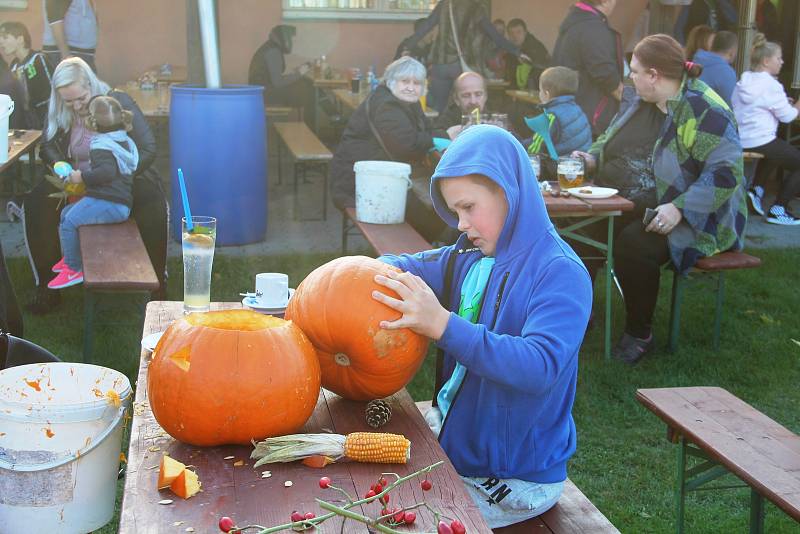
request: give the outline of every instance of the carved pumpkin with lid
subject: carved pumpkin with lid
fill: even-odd
[[[320,393],[320,369],[313,346],[300,329],[291,322],[247,310],[228,310],[191,314],[179,319],[167,329],[155,349],[148,371],[148,393],[150,406],[157,421],[170,435],[183,442],[200,446],[231,444],[249,445],[251,440],[298,432],[313,412]]]

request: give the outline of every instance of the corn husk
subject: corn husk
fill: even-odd
[[[269,463],[282,463],[300,460],[317,455],[328,457],[335,461],[344,457],[344,447],[346,436],[338,434],[295,434],[268,438],[260,442],[254,442],[254,449],[249,457],[259,460],[254,464],[254,468]]]

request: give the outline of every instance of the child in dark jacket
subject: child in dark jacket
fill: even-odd
[[[558,156],[569,156],[574,150],[585,151],[591,146],[592,140],[591,126],[583,111],[577,104],[575,100],[575,95],[578,89],[579,79],[577,72],[567,67],[552,67],[545,70],[540,77],[539,84],[539,95],[542,110],[548,119],[550,126],[549,133]],[[528,153],[548,156],[547,146],[541,134],[535,133],[528,146]],[[546,179],[555,179],[554,171],[556,162],[548,162],[543,167]]]
[[[86,127],[95,132],[90,143],[90,158],[91,168],[88,172],[74,171],[67,178],[74,184],[84,183],[86,188],[85,196],[62,210],[59,232],[63,257],[52,269],[59,274],[47,286],[52,289],[59,289],[82,283],[83,277],[78,235],[78,228],[84,225],[122,222],[128,218],[132,204],[132,176],[138,164],[139,157],[136,145],[127,133],[132,129],[133,113],[123,109],[118,101],[110,96],[96,96],[89,103],[89,114],[86,119]]]
[[[576,449],[576,431],[571,412],[575,393],[579,350],[591,308],[592,292],[588,273],[576,254],[559,236],[550,221],[525,150],[511,134],[495,126],[478,125],[463,132],[445,152],[432,178],[431,195],[436,212],[445,222],[463,232],[454,245],[410,255],[381,257],[406,272],[376,277],[376,282],[398,293],[401,301],[376,290],[372,297],[403,313],[399,320],[380,323],[383,329],[409,328],[434,340],[444,355],[431,410],[425,416],[491,528],[512,524],[543,513],[559,499],[567,475],[566,464]]]

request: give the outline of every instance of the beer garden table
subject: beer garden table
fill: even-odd
[[[42,136],[42,131],[38,130],[18,130],[9,130],[8,135],[8,159],[4,162],[0,164],[0,173],[4,172],[12,165],[20,159],[22,155],[28,154],[29,158],[28,160],[32,180],[35,175],[35,149]]]
[[[119,530],[121,534],[181,532],[190,527],[196,532],[216,532],[220,516],[231,516],[240,526],[256,523],[267,527],[288,523],[294,510],[324,514],[314,498],[343,504],[337,491],[320,489],[318,479],[325,475],[355,498],[362,497],[377,480],[381,472],[395,472],[403,476],[439,461],[445,462],[425,476],[433,483],[433,489],[424,494],[427,503],[447,516],[460,519],[470,533],[491,532],[467,492],[462,482],[407,392],[403,390],[389,398],[394,416],[380,431],[404,434],[412,442],[410,462],[406,465],[366,464],[351,462],[334,463],[322,469],[309,468],[299,463],[269,464],[253,470],[249,446],[196,447],[178,442],[165,433],[156,421],[148,404],[147,385],[150,354],[143,350],[140,360]],[[323,389],[313,414],[301,432],[332,432],[346,434],[350,432],[371,430],[365,423],[363,402],[347,401]],[[202,492],[184,501],[167,490],[157,491],[158,465],[163,453],[194,467],[202,484]],[[182,302],[152,301],[147,306],[143,335],[162,331],[182,314]],[[409,481],[392,492],[390,505],[408,506],[421,501],[423,496],[419,483]],[[368,526],[350,519],[343,524],[341,518],[333,518],[320,525],[314,532],[368,533]],[[416,531],[436,531],[432,514],[420,507],[417,511]],[[373,517],[378,514],[381,505],[372,503],[361,507],[360,511]],[[240,303],[212,303],[211,309],[234,309],[242,307]],[[159,505],[161,499],[173,499],[173,504]],[[272,477],[262,479],[262,471],[271,471]],[[213,395],[213,384],[209,384],[209,395]],[[241,459],[245,465],[235,465]],[[290,488],[283,484],[292,481]]]
[[[635,207],[632,202],[618,195],[603,199],[583,199],[573,196],[566,197],[549,195],[545,193],[543,199],[550,218],[570,218],[566,226],[554,226],[561,236],[583,243],[601,252],[606,265],[605,290],[604,356],[608,359],[611,353],[612,281],[615,277],[613,262],[614,218],[621,215],[623,211],[630,211]],[[606,242],[597,241],[579,233],[580,228],[602,221],[607,223],[607,237]],[[417,178],[412,180],[414,192],[421,201],[431,207],[430,190],[430,180],[426,178]],[[555,194],[560,190],[557,182],[550,182]]]
[[[365,89],[358,93],[352,93],[349,88],[344,89],[340,88],[332,91],[337,100],[341,105],[343,109],[350,113],[354,112],[357,107],[364,101],[369,94]],[[429,109],[424,112],[429,119],[432,119],[438,116],[438,112],[433,109]]]
[[[536,105],[540,103],[538,91],[531,92],[527,91],[519,90],[506,90],[504,93],[514,101],[518,101]]]

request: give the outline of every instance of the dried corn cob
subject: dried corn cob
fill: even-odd
[[[398,434],[365,432],[356,432],[347,435],[344,446],[344,452],[345,456],[359,462],[382,463],[406,463],[410,450],[410,441],[403,436]]]
[[[386,463],[406,463],[410,456],[410,441],[401,435],[385,433],[357,432],[346,435],[334,434],[299,434],[269,438],[254,444],[255,448],[250,457],[257,460],[254,468],[267,463],[286,462],[300,460],[316,455],[326,456],[336,460],[346,457],[359,462]]]

